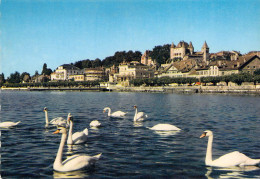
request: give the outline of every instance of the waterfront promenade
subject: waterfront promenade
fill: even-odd
[[[175,93],[232,93],[255,94],[259,94],[260,96],[260,85],[244,85],[242,86],[176,86],[172,87],[174,86],[146,87],[122,87],[114,86],[110,87],[110,90],[115,91],[119,91],[138,92],[156,92]]]
[[[163,86],[153,87],[149,86],[131,87],[126,87],[115,85],[109,85],[109,87],[45,87],[25,88],[1,88],[1,90],[10,90],[31,91],[96,91],[125,92],[150,92],[171,93],[231,93],[252,94],[259,94],[260,96],[260,86],[259,84],[257,85],[252,85],[230,86],[178,86]]]

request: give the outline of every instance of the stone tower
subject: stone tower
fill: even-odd
[[[201,51],[203,54],[203,61],[206,62],[209,58],[209,48],[206,42],[207,41],[205,41],[202,47]]]
[[[191,55],[193,55],[194,51],[194,48],[191,41],[189,44],[188,50],[189,48],[190,54]]]
[[[173,42],[172,43],[170,49],[170,59],[173,59],[174,57],[174,50],[175,46]]]

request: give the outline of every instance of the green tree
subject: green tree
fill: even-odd
[[[16,71],[15,73],[11,73],[9,78],[7,79],[8,83],[20,83],[21,82],[20,77],[20,73]]]
[[[38,76],[39,74],[38,70],[36,70],[34,76]]]
[[[30,78],[31,78],[29,73],[25,72],[23,72],[20,76],[20,81],[23,82],[21,81],[28,82],[29,82]]]
[[[92,67],[94,68],[102,66],[102,63],[100,59],[98,58],[93,61],[92,62]]]
[[[231,76],[230,75],[226,75],[221,77],[221,81],[225,81],[227,86],[228,86],[228,84],[231,80]]]
[[[256,75],[260,75],[260,69],[258,69],[254,71],[255,76]]]
[[[92,64],[91,60],[87,59],[85,60],[83,60],[82,63],[82,68],[92,68]]]
[[[127,51],[115,52],[114,56],[110,56],[105,58],[102,62],[102,66],[107,67],[113,66],[114,65],[118,66],[121,63],[125,61],[127,62],[134,61],[139,61],[140,63],[141,57],[142,55],[140,51],[136,51],[134,52],[130,50],[131,51],[125,52]]]
[[[74,63],[74,66],[79,67],[77,68],[83,69],[82,65],[82,61],[78,61]]]
[[[3,73],[1,74],[0,75],[0,84],[1,84],[5,83],[5,77]]]
[[[47,65],[45,62],[43,66],[42,73],[40,74],[45,75],[50,75],[52,72],[52,70],[48,68],[47,69]]]
[[[151,55],[151,57],[154,61],[155,59],[158,64],[162,64],[166,63],[167,60],[170,59],[170,44],[165,44],[167,45],[159,46],[155,46],[152,51],[150,57]]]

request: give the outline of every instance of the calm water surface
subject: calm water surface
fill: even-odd
[[[207,142],[207,138],[199,139],[203,131],[209,129],[214,132],[213,153],[213,159],[229,152],[237,150],[253,158],[260,158],[260,96],[251,96],[207,94],[171,94],[149,93],[126,93],[74,92],[13,92],[1,91],[1,121],[22,121],[19,125],[12,129],[1,129],[1,178],[19,178],[24,177],[59,178],[71,177],[98,178],[145,178],[149,177],[156,178],[260,178],[260,167],[232,168],[214,168],[206,167],[204,163]],[[61,173],[53,171],[52,166],[60,143],[61,135],[53,134],[55,127],[45,128],[45,116],[43,110],[44,106],[49,108],[49,119],[60,116],[66,117],[69,112],[74,116],[74,131],[80,131],[87,127],[89,131],[89,137],[86,144],[74,146],[72,149],[65,145],[63,158],[76,154],[85,154],[94,155],[102,153],[101,157],[94,167],[74,172]],[[147,129],[159,123],[167,123],[175,125],[183,130],[177,133],[158,133]],[[111,107],[112,111],[119,110],[129,112],[124,119],[112,119],[103,114],[103,108],[107,106]],[[146,121],[138,124],[133,123],[134,110],[133,105],[137,105],[139,110],[147,113],[149,117]],[[104,127],[97,129],[90,129],[88,124],[93,120],[99,120]]]

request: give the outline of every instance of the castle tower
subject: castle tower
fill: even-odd
[[[176,46],[179,47],[180,57],[183,59],[186,54],[186,49],[188,48],[188,44],[186,42],[182,41]]]
[[[188,50],[189,48],[190,52],[191,56],[194,52],[194,48],[191,41],[189,44]]]
[[[172,43],[170,49],[170,59],[173,59],[174,57],[174,50],[175,46],[173,42]]]
[[[207,41],[205,41],[202,47],[201,52],[203,52],[203,61],[206,62],[209,58],[209,48],[206,42]]]

